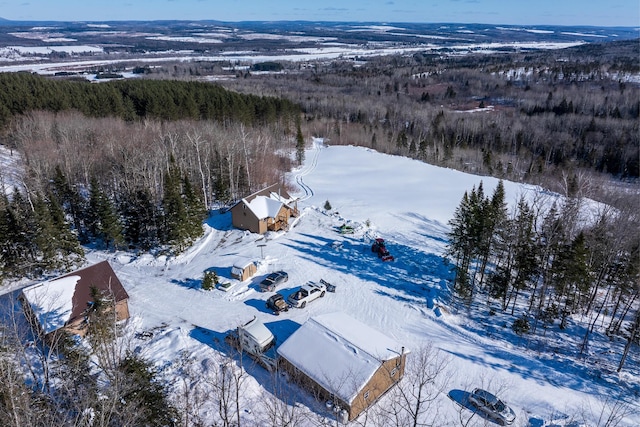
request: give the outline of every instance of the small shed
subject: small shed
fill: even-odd
[[[248,280],[250,278],[257,272],[257,268],[254,262],[248,259],[238,259],[233,265],[231,272],[231,276],[235,279],[242,281]]]
[[[332,402],[334,410],[342,412],[349,421],[353,420],[399,382],[404,374],[407,350],[399,343],[367,325],[343,313],[330,313],[311,318],[292,334],[277,350],[280,357],[280,366],[289,374],[292,379],[311,391],[320,398]]]

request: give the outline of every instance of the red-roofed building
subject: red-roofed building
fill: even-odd
[[[83,336],[86,332],[87,315],[93,303],[92,291],[94,287],[103,298],[113,300],[117,320],[129,319],[128,300],[129,296],[107,260],[93,265],[56,278],[29,286],[23,289],[20,298],[27,317],[36,331],[46,337],[55,332],[63,329],[69,332]]]

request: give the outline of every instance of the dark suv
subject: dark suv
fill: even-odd
[[[266,278],[261,281],[259,285],[261,292],[273,291],[280,285],[288,280],[288,274],[283,271],[278,271],[269,274]]]

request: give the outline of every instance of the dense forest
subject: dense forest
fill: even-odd
[[[640,71],[640,44],[636,41],[593,44],[555,51],[486,53],[478,55],[446,56],[439,53],[417,53],[412,56],[391,56],[330,63],[315,63],[303,68],[292,64],[296,73],[250,76],[223,83],[228,87],[248,93],[283,96],[301,105],[306,118],[305,127],[313,134],[326,137],[334,144],[353,144],[371,147],[384,152],[417,158],[427,162],[473,173],[541,184],[556,191],[566,192],[565,176],[581,177],[588,170],[590,178],[637,179],[640,173],[640,88],[634,79]],[[590,197],[600,197],[596,188],[590,188]]]
[[[1,73],[0,78],[0,125],[6,125],[9,119],[16,115],[38,110],[57,112],[73,110],[78,111],[89,117],[118,117],[126,121],[149,118],[166,121],[187,120],[207,120],[240,122],[248,125],[269,123],[284,115],[295,114],[298,110],[297,106],[281,98],[243,95],[224,89],[217,85],[198,82],[151,80],[138,79],[109,81],[98,85],[82,80],[49,79],[26,73]]]

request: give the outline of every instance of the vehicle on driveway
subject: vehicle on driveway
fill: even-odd
[[[258,363],[267,369],[272,372],[276,370],[278,362],[277,355],[275,348],[276,344],[276,338],[268,328],[254,316],[253,319],[231,331],[225,337],[225,342],[234,348],[242,352],[245,352]]]
[[[516,416],[513,410],[493,394],[485,390],[477,388],[470,393],[468,400],[475,408],[500,425],[511,425],[515,420]]]
[[[318,298],[324,297],[327,290],[326,282],[322,281],[319,283],[309,282],[302,286],[288,297],[288,301],[291,306],[298,308],[302,308],[306,307],[307,303],[311,302]]]
[[[343,223],[338,229],[340,234],[354,234],[355,232],[355,230],[353,226],[348,225],[345,223]]]
[[[277,293],[269,297],[266,302],[266,308],[272,310],[275,315],[279,315],[281,311],[287,312],[289,309],[289,305],[281,294]]]
[[[376,238],[371,247],[372,252],[377,253],[378,257],[383,261],[387,262],[388,261],[393,261],[394,257],[390,254],[386,247],[384,239],[380,238]]]
[[[270,292],[274,291],[277,287],[288,280],[288,274],[284,271],[277,271],[270,274],[261,281],[259,285],[261,291],[265,292],[269,291]]]

